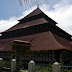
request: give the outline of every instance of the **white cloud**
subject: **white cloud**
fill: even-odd
[[[49,6],[48,5],[47,6],[45,4],[43,4],[43,7],[46,8],[44,9],[40,6],[41,10],[44,11],[51,18],[54,20],[58,23],[57,26],[58,26],[70,34],[72,34],[72,5],[70,4],[69,5],[63,6],[62,5],[67,4],[71,2],[71,0],[61,0],[59,3],[54,5],[53,8],[56,8],[52,10],[49,10]],[[0,32],[7,30],[8,29],[18,23],[17,19],[20,19],[29,14],[30,12],[32,12],[33,10],[36,9],[36,6],[33,7],[34,7],[28,10],[27,10],[23,12],[23,15],[21,17],[18,18],[11,18],[9,20],[0,20],[0,23],[1,25],[0,25]],[[14,20],[16,19],[16,21],[9,22],[9,21]],[[59,7],[59,6],[62,6],[62,7]],[[2,24],[2,23],[5,23],[5,24]],[[58,8],[57,8],[58,7]],[[48,11],[47,10],[48,10]],[[8,23],[7,22],[8,22]]]
[[[47,11],[45,12],[50,17],[58,23],[57,26],[58,26],[67,32],[72,35],[72,5],[70,4],[62,7],[60,7],[50,11]],[[69,0],[69,1],[68,0],[63,0],[59,3],[59,5],[57,4],[57,6],[61,6],[62,2],[64,2],[65,1],[64,5],[66,3],[69,3],[71,0]],[[68,1],[66,2],[66,1]],[[55,7],[55,5],[54,6]]]
[[[43,6],[39,6],[42,11],[49,11],[49,5],[45,4],[41,5]]]
[[[12,27],[18,23],[20,22],[16,21],[21,19],[27,15],[31,12],[37,7],[35,6],[30,9],[25,11],[24,11],[22,16],[18,18],[14,17],[12,17],[7,20],[0,20],[0,33],[5,31],[6,30],[7,30]]]
[[[0,32],[2,32],[10,28],[18,23],[17,18],[13,17],[8,20],[0,20]]]
[[[61,6],[65,4],[67,4],[71,3],[71,0],[61,0],[59,3],[54,5],[54,8]]]

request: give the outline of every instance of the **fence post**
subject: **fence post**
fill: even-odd
[[[4,59],[0,58],[0,65],[2,65],[3,60]]]
[[[28,64],[28,72],[35,72],[35,63],[32,59]]]
[[[0,58],[0,72],[1,72],[2,68],[2,65],[1,67],[3,60],[4,59]]]
[[[11,62],[11,72],[14,72],[16,69],[16,60],[14,58]]]
[[[55,62],[52,66],[52,70],[53,68],[52,72],[61,72],[61,65],[57,62]]]

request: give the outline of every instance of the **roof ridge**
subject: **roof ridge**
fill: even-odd
[[[35,9],[29,13],[29,14],[24,17],[25,18],[33,16],[31,14],[35,12],[37,9],[38,12],[37,13],[39,14],[44,12],[39,8],[37,8]]]
[[[50,34],[54,40],[55,42],[56,40],[56,42],[59,46],[63,48],[63,46],[59,43],[57,41],[54,37],[51,31],[49,31]]]

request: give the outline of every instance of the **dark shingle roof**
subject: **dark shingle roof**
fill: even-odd
[[[4,32],[6,32],[19,29],[28,27],[41,24],[48,23],[48,21],[47,21],[43,18],[39,18],[41,19],[38,19],[28,22],[21,24],[18,25],[18,24],[15,26],[6,31]]]
[[[6,32],[14,30],[21,29],[22,27],[33,26],[46,23],[50,23],[57,24],[57,23],[45,14],[38,8],[36,9],[25,17],[23,19],[19,20],[20,22],[16,25],[9,29],[4,32]],[[43,15],[39,18],[39,16],[38,16],[37,17],[34,21],[33,19],[36,17],[36,14],[37,16],[39,14]],[[35,16],[35,17],[32,18],[32,20],[31,19],[30,17],[34,16]],[[42,12],[43,14],[44,15],[41,14]],[[29,20],[30,21],[28,21],[25,20]],[[27,21],[26,22],[25,22],[23,21]],[[23,22],[21,22],[22,20]],[[44,18],[44,16],[45,16],[45,17]]]
[[[14,41],[14,40],[22,40],[22,41],[27,41],[30,42],[30,40],[33,47],[30,48],[31,51],[41,51],[41,50],[60,50],[61,49],[69,50],[72,51],[72,45],[71,42],[52,33],[50,31],[49,32],[43,32],[43,33],[34,34],[34,35],[22,36],[22,37],[15,37],[16,38],[2,39],[0,40],[0,51],[11,51],[11,45],[10,45],[10,42]],[[33,39],[33,40],[32,39]],[[32,40],[32,41],[31,40]]]

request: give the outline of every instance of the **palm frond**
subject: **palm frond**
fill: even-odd
[[[19,0],[21,7],[22,5],[22,0]]]
[[[27,4],[28,0],[24,0],[25,6]]]
[[[34,5],[35,2],[37,4],[38,1],[37,0],[19,0],[19,2],[22,7],[22,4],[24,3],[25,5],[29,5],[31,7],[31,5]],[[22,2],[24,2],[22,3]]]

